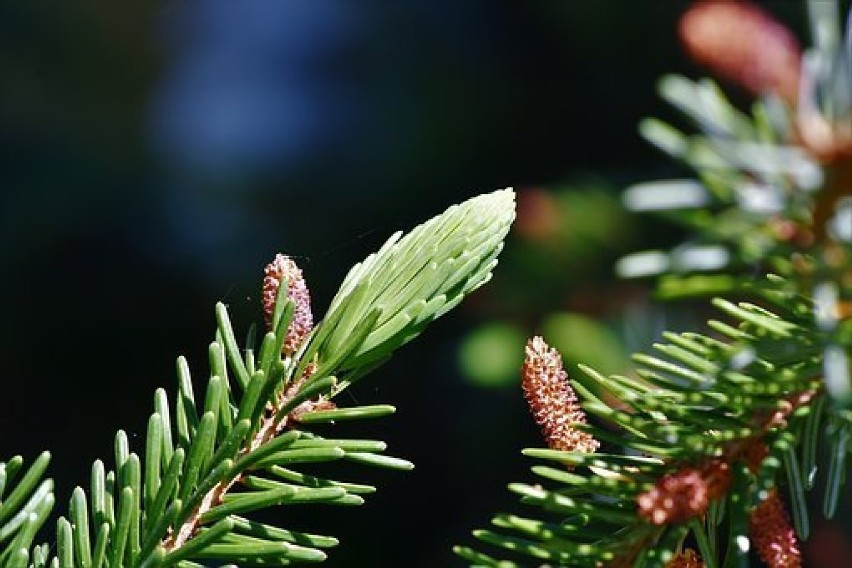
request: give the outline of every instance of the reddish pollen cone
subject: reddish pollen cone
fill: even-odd
[[[637,501],[640,516],[656,525],[680,522],[704,514],[711,500],[718,499],[726,493],[730,485],[730,467],[728,463],[715,458],[699,469],[688,467],[662,477],[657,482],[653,488],[639,495]]]
[[[284,355],[289,356],[296,352],[313,328],[313,318],[310,303],[310,295],[301,270],[291,258],[285,255],[277,254],[273,261],[265,267],[262,289],[262,300],[265,319],[267,327],[271,326],[274,308],[277,295],[282,282],[286,282],[288,288],[286,293],[288,298],[296,304],[293,318],[288,328],[283,348]]]
[[[704,568],[705,564],[695,551],[691,549],[686,549],[675,556],[666,563],[665,568]]]
[[[575,424],[586,424],[585,414],[580,407],[575,393],[568,381],[559,352],[549,347],[541,337],[535,337],[528,342],[525,351],[525,359],[522,371],[522,385],[524,396],[536,422],[541,428],[544,437],[549,447],[556,450],[591,453],[597,450],[599,443],[592,435],[576,428]]]
[[[688,468],[662,477],[651,490],[640,495],[637,500],[639,515],[656,525],[681,522],[704,513],[709,505],[710,495],[708,485],[701,472],[695,469]]]
[[[767,498],[760,503],[751,513],[749,521],[749,535],[760,557],[769,568],[802,568],[802,559],[798,541],[785,508],[777,492],[773,489]]]
[[[679,29],[680,38],[688,53],[699,63],[706,66],[719,76],[737,83],[755,94],[775,93],[792,105],[798,98],[801,69],[801,51],[792,33],[785,27],[756,5],[746,2],[723,0],[708,0],[697,3],[688,9],[680,20]]]

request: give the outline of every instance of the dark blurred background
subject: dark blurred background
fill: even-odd
[[[388,441],[390,453],[415,461],[413,473],[353,472],[380,489],[361,509],[281,510],[287,528],[334,534],[342,539],[327,566],[461,566],[449,550],[497,511],[516,507],[504,484],[530,478],[520,448],[541,443],[514,382],[507,385],[500,369],[520,364],[521,353],[487,372],[493,356],[486,348],[507,337],[517,341],[548,326],[618,344],[597,358],[618,368],[627,349],[639,348],[660,329],[640,286],[616,284],[611,266],[619,254],[678,238],[660,225],[627,217],[620,209],[617,192],[631,182],[679,174],[680,170],[638,138],[635,127],[643,115],[674,115],[655,95],[655,81],[664,73],[704,74],[682,55],[674,30],[688,3],[667,0],[575,2],[446,1],[417,2],[251,1],[210,0],[203,2],[0,4],[0,367],[0,457],[50,450],[61,510],[74,485],[87,485],[91,462],[99,456],[111,463],[114,432],[125,428],[139,452],[155,387],[175,391],[174,359],[186,354],[201,385],[214,326],[213,304],[227,302],[239,331],[260,318],[258,295],[262,268],[278,251],[297,257],[308,281],[319,318],[346,270],[398,229],[405,229],[474,194],[513,185],[520,191],[521,216],[492,282],[344,397],[343,403],[392,403],[400,409],[395,417],[345,430]],[[763,2],[804,41],[804,8],[799,2]],[[572,247],[534,246],[553,214]],[[625,331],[613,315],[639,305],[648,329]]]

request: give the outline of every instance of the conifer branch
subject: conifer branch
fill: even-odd
[[[811,533],[807,493],[820,483],[825,487],[824,515],[829,518],[837,511],[839,490],[848,474],[852,434],[852,309],[852,201],[848,196],[852,158],[850,53],[842,36],[837,3],[809,1],[812,26],[819,31],[817,44],[802,55],[791,33],[763,10],[747,2],[697,2],[683,17],[679,31],[686,48],[701,63],[759,96],[749,115],[731,104],[713,81],[670,76],[660,81],[660,94],[693,122],[699,133],[688,135],[657,119],[643,120],[639,130],[647,140],[696,172],[696,179],[646,182],[627,189],[623,200],[630,210],[655,213],[688,229],[691,237],[670,251],[644,251],[621,259],[616,268],[623,277],[657,277],[659,299],[708,298],[723,315],[700,332],[666,332],[651,352],[634,355],[635,370],[627,375],[606,376],[586,366],[570,382],[563,372],[557,381],[560,403],[531,403],[549,448],[528,448],[523,454],[540,462],[531,468],[540,483],[510,483],[529,516],[500,514],[493,519],[494,528],[472,533],[495,553],[459,545],[453,550],[472,565],[507,567],[530,563],[565,566],[747,566],[751,557],[772,568],[802,566],[801,544]],[[595,440],[596,453],[576,444],[554,443],[554,432],[577,431]],[[521,370],[524,397],[531,400],[527,365]],[[817,463],[821,451],[832,458],[828,464]]]
[[[330,422],[383,417],[395,411],[387,404],[339,409],[331,400],[342,388],[365,375],[489,278],[514,216],[514,193],[508,189],[471,198],[403,235],[399,233],[349,273],[325,318],[314,327],[308,288],[301,271],[291,259],[279,254],[264,270],[262,299],[267,330],[257,351],[251,339],[240,346],[223,303],[216,306],[217,333],[209,349],[210,376],[202,396],[196,397],[186,359],[177,359],[178,391],[173,407],[163,389],[156,391],[142,458],[133,450],[124,431],[116,435],[114,470],[108,470],[101,459],[94,463],[90,489],[75,488],[67,516],[57,520],[55,544],[35,545],[37,533],[53,507],[52,481],[43,480],[50,454],[41,455],[20,478],[23,462],[20,456],[0,465],[0,566],[64,567],[199,566],[203,564],[280,565],[323,561],[337,538],[297,532],[251,520],[245,516],[268,507],[311,504],[358,506],[375,487],[313,476],[301,470],[303,464],[339,461],[344,472],[348,461],[401,471],[413,468],[411,462],[383,454],[387,445],[383,441],[323,437],[317,429]]]

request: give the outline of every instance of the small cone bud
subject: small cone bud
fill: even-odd
[[[679,23],[680,37],[686,49],[693,58],[720,76],[737,83],[756,94],[774,92],[791,104],[797,101],[801,71],[801,52],[792,33],[758,6],[745,2],[721,0],[710,0],[696,3],[685,12]]]
[[[800,568],[802,564],[801,553],[798,541],[786,511],[777,491],[773,489],[767,498],[757,505],[751,513],[749,521],[749,535],[760,557],[768,568]]]
[[[637,499],[639,514],[653,524],[658,525],[680,522],[703,514],[711,501],[724,495],[730,486],[730,466],[722,460],[712,460],[700,469],[686,468],[660,478],[652,489],[639,495]]]
[[[293,318],[288,328],[282,351],[285,355],[290,356],[298,350],[305,338],[313,328],[313,318],[310,306],[310,296],[302,272],[291,258],[285,255],[277,254],[274,260],[265,267],[262,292],[263,311],[267,328],[271,327],[274,308],[279,288],[282,282],[286,282],[288,287],[287,296],[296,305]]]
[[[665,568],[704,568],[705,565],[703,561],[693,549],[687,549],[676,555],[666,563]]]
[[[708,486],[699,470],[688,468],[660,478],[653,488],[639,496],[637,500],[640,515],[653,524],[658,525],[680,522],[701,514],[705,511],[709,503]]]
[[[600,443],[590,434],[577,429],[573,425],[586,423],[586,417],[578,403],[576,395],[570,385],[563,367],[561,356],[555,349],[551,349],[541,337],[534,337],[528,343],[525,350],[525,359],[522,371],[522,386],[524,395],[536,422],[541,428],[544,437],[549,447],[557,450],[587,452],[595,452]]]

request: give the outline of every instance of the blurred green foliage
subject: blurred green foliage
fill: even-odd
[[[628,343],[637,338],[626,336],[635,326],[630,323],[644,317],[642,325],[657,315],[649,316],[645,287],[642,283],[619,281],[613,277],[613,267],[617,258],[631,250],[644,230],[641,219],[625,210],[613,185],[598,178],[581,182],[567,183],[549,187],[528,187],[518,189],[518,217],[501,261],[499,277],[485,290],[475,307],[484,322],[471,330],[461,343],[459,361],[461,372],[473,384],[490,388],[518,389],[524,343],[533,335],[544,335],[547,341],[562,352],[569,373],[582,361],[609,373],[624,371],[628,361]],[[497,323],[487,315],[496,313],[502,317]]]
[[[623,373],[627,367],[629,358],[621,338],[602,321],[580,314],[565,312],[556,312],[548,315],[542,322],[542,334],[548,338],[549,344],[562,354],[567,369],[575,368],[577,364],[582,363],[608,374]]]

